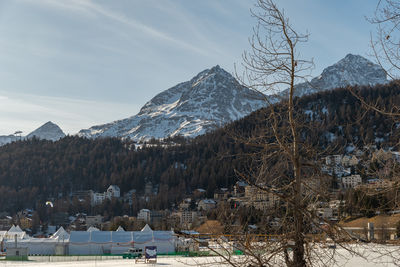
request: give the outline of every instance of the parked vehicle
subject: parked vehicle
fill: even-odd
[[[127,252],[124,253],[123,258],[126,259],[138,259],[142,258],[143,254],[143,250],[140,248],[129,248]]]

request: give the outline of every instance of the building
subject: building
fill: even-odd
[[[326,157],[325,156],[325,161],[326,165],[339,165],[343,162],[342,161],[343,156],[341,155],[330,155]]]
[[[92,192],[91,199],[91,205],[94,206],[101,204],[106,199],[106,195],[103,193]]]
[[[120,196],[120,188],[116,185],[110,185],[106,192],[106,194],[109,199],[114,198],[119,198]]]
[[[202,199],[204,200],[200,200],[198,204],[198,210],[202,210],[206,211],[214,209],[216,206],[216,202],[212,199]]]
[[[229,198],[229,192],[227,188],[221,188],[215,192],[214,193],[214,199],[217,200],[225,200]]]
[[[151,211],[147,209],[141,209],[138,214],[137,217],[138,220],[141,220],[147,223],[150,223],[151,219]]]
[[[347,189],[348,188],[354,188],[358,185],[362,183],[362,179],[360,175],[349,175],[351,176],[346,176],[341,178],[341,180],[343,188]]]
[[[195,211],[184,210],[179,213],[180,217],[180,223],[183,224],[191,224],[196,220],[197,216],[197,212]]]
[[[191,198],[187,198],[183,200],[182,201],[179,205],[179,209],[181,210],[185,210],[189,209],[191,204],[192,200]]]
[[[245,196],[244,196],[247,201],[248,205],[254,206],[256,209],[265,210],[275,207],[279,202],[279,197],[274,194],[270,191],[263,190],[255,186],[246,186],[245,189]],[[262,188],[265,185],[261,185]]]
[[[120,198],[120,188],[116,185],[110,185],[107,190],[106,192],[100,193],[90,191],[91,195],[90,197],[92,206],[98,205],[105,201],[106,199],[119,198]]]

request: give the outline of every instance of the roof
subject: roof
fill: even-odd
[[[132,232],[124,231],[116,232],[110,231],[96,231],[92,232],[82,231],[71,231],[69,242],[73,244],[79,243],[81,244],[94,243],[103,244],[112,242],[115,243],[129,243],[133,241],[138,244],[143,244],[147,242],[164,242],[169,242],[175,238],[172,231],[145,231],[137,232],[139,231]]]
[[[111,185],[107,188],[110,189],[111,189],[115,190],[120,191],[120,190],[119,186],[115,185]]]
[[[148,209],[142,209],[138,212],[150,212],[150,210]]]
[[[152,232],[153,231],[148,224],[146,224],[141,231],[142,232]]]
[[[67,240],[71,237],[70,236],[65,230],[63,227],[61,227],[50,237],[53,238],[58,238],[60,240]]]
[[[121,226],[119,226],[116,231],[120,231],[124,232],[125,231],[123,227]]]
[[[200,201],[204,203],[207,204],[216,204],[216,202],[212,199],[204,199]]]
[[[98,228],[92,226],[88,228],[87,231],[87,232],[100,231]]]
[[[16,226],[13,225],[8,231],[10,233],[20,233],[24,232],[22,230],[18,225]]]

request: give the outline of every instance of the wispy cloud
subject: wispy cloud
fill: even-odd
[[[180,48],[204,55],[207,55],[207,51],[182,39],[173,37],[167,33],[145,24],[139,21],[109,9],[90,0],[59,0],[55,1],[51,0],[19,0],[21,1],[25,1],[31,4],[44,5],[48,7],[60,8],[68,11],[72,11],[91,16],[96,15],[100,15],[114,21],[137,30],[159,41],[168,43],[171,45],[180,47]]]

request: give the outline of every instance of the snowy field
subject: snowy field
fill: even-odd
[[[176,256],[172,257],[159,257],[156,264],[135,263],[135,260],[127,259],[117,259],[95,260],[91,259],[86,261],[82,256],[78,259],[70,256],[68,261],[56,262],[49,262],[49,257],[30,257],[30,261],[24,262],[17,262],[1,260],[0,263],[0,267],[7,266],[17,266],[42,267],[46,266],[65,267],[104,267],[147,266],[175,266],[179,267],[186,266],[196,266],[200,265],[205,266],[230,266],[221,263],[222,258],[214,257],[187,257]],[[384,247],[379,245],[371,244],[367,247],[357,249],[365,258],[351,254],[347,251],[341,248],[335,249],[335,259],[338,266],[360,266],[364,267],[383,266],[399,266],[400,260],[400,246],[392,246]],[[326,261],[327,266],[331,266],[328,260],[327,262]],[[245,256],[235,256],[239,259]]]

